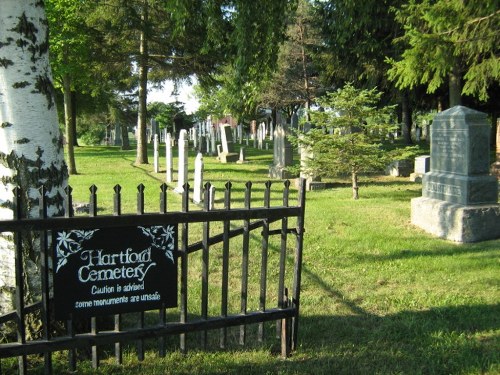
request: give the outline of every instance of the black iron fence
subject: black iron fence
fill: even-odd
[[[138,186],[136,215],[121,214],[121,188],[117,185],[114,190],[114,215],[98,215],[96,187],[92,185],[88,216],[73,216],[72,191],[68,186],[65,202],[66,217],[47,217],[46,191],[40,188],[40,218],[24,218],[19,216],[22,191],[15,189],[14,220],[0,221],[0,232],[13,234],[16,273],[15,310],[0,317],[0,325],[14,327],[12,337],[6,336],[0,346],[0,358],[17,357],[18,373],[27,373],[29,355],[43,356],[45,373],[53,373],[52,358],[54,352],[63,351],[68,353],[68,370],[75,371],[77,364],[77,350],[86,349],[94,367],[98,367],[104,353],[97,349],[105,345],[112,347],[118,364],[122,362],[124,345],[133,343],[139,360],[145,359],[145,340],[152,339],[160,355],[164,357],[168,348],[167,341],[178,335],[176,349],[186,353],[189,345],[193,345],[192,332],[201,332],[198,345],[204,348],[214,344],[213,331],[220,348],[228,346],[228,329],[237,345],[244,345],[249,339],[249,329],[254,326],[252,340],[263,341],[265,332],[271,328],[279,343],[282,355],[286,356],[297,347],[305,203],[305,183],[300,185],[297,205],[289,205],[290,183],[285,180],[279,206],[271,206],[271,182],[266,182],[262,207],[252,207],[252,183],[245,184],[244,202],[241,208],[232,208],[232,183],[225,184],[223,208],[210,207],[211,184],[205,184],[203,208],[190,211],[189,186],[185,184],[180,211],[167,211],[167,185],[161,185],[159,213],[144,213],[144,186]],[[39,268],[41,295],[36,302],[28,304],[25,293],[23,236],[27,233],[38,233],[40,241]],[[27,334],[27,322],[35,316],[40,322],[39,336],[34,338]],[[149,242],[145,245],[135,245],[135,236]],[[166,272],[158,266],[163,261],[171,265]],[[91,320],[85,329],[80,323],[85,317]],[[290,225],[289,218],[296,218],[296,225]],[[103,313],[107,324],[101,324]],[[102,238],[97,240],[97,230]]]

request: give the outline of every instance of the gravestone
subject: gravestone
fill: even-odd
[[[166,140],[165,144],[166,150],[166,182],[169,183],[173,182],[173,171],[172,150],[172,145],[171,134],[167,132],[166,136]]]
[[[282,179],[288,179],[294,176],[287,170],[287,167],[291,166],[293,162],[293,150],[292,146],[290,142],[287,138],[286,130],[281,125],[277,125],[274,132],[273,163],[269,167],[269,175],[271,178]]]
[[[232,131],[230,125],[225,124],[221,126],[221,135],[222,149],[218,156],[221,163],[236,162],[238,159],[238,153],[234,153],[234,147],[233,136]]]
[[[238,164],[242,164],[247,163],[245,156],[245,147],[240,147],[240,149],[239,158],[237,162]]]
[[[498,120],[497,118],[496,139],[496,160],[491,166],[491,173],[499,179],[500,179],[500,117]]]
[[[153,159],[154,171],[155,173],[159,173],[159,138],[158,134],[154,134],[154,143],[153,141],[154,149]]]
[[[299,120],[298,116],[296,112],[295,111],[292,115],[291,120],[291,128],[297,130],[299,126]]]
[[[151,119],[151,138],[154,142],[154,137],[155,135],[159,135],[159,126],[155,119]]]
[[[422,197],[411,199],[411,220],[413,224],[438,237],[459,242],[474,242],[491,239],[500,238],[500,207],[498,203],[498,180],[489,174],[489,145],[490,131],[486,114],[461,106],[456,106],[437,115],[431,127],[431,150],[430,171],[423,176]]]
[[[422,156],[416,157],[414,163],[414,172],[410,174],[410,181],[415,182],[421,182],[424,174],[430,171],[430,156],[428,155],[424,155]]]
[[[210,136],[210,144],[209,146],[207,142],[207,149],[211,150],[209,152],[210,155],[215,155],[217,150],[216,147],[216,132],[214,127],[212,126],[211,125],[209,134]]]
[[[265,127],[264,123],[260,123],[258,127],[257,135],[258,139],[258,149],[262,150],[263,148],[263,143],[265,136]]]
[[[321,190],[326,188],[326,184],[321,181],[321,177],[313,174],[309,171],[305,170],[308,160],[313,159],[314,155],[311,149],[305,145],[301,145],[299,150],[300,156],[300,161],[301,169],[299,178],[295,180],[295,184],[298,189],[301,183],[301,179],[304,179],[306,183],[306,191],[317,190]],[[311,128],[310,123],[304,123],[304,131],[309,132]]]
[[[187,131],[184,129],[182,129],[179,134],[178,149],[178,169],[177,173],[178,177],[178,182],[177,187],[173,190],[181,195],[184,191],[184,184],[187,183],[188,171],[188,148]]]
[[[113,144],[116,146],[122,146],[121,131],[121,125],[118,123],[115,124],[114,135],[114,140]]]
[[[197,204],[201,203],[203,200],[203,168],[204,170],[203,155],[200,153],[198,153],[195,160],[194,184],[193,191],[193,202]]]
[[[409,177],[413,168],[412,162],[409,160],[395,160],[390,163],[386,168],[386,174],[395,177]]]

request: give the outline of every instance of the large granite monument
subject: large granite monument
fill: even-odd
[[[485,114],[462,106],[456,106],[437,115],[431,127],[431,150],[430,171],[422,177],[422,197],[413,199],[411,203],[411,220],[413,224],[439,237],[458,242],[474,242],[491,239],[500,238],[500,206],[498,202],[498,180],[489,174],[489,145],[490,129]]]
[[[496,139],[496,160],[491,166],[491,173],[499,179],[500,179],[500,117],[498,120],[497,118]]]

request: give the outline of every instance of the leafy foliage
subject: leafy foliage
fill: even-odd
[[[311,119],[316,128],[306,133],[301,133],[296,141],[312,153],[312,157],[307,159],[303,168],[307,174],[328,177],[350,174],[353,182],[354,198],[357,199],[357,180],[360,173],[377,171],[381,169],[398,154],[397,150],[389,151],[386,147],[390,142],[389,133],[395,129],[392,106],[376,108],[382,94],[375,89],[367,90],[356,89],[352,84],[347,84],[343,88],[317,99],[322,108],[310,111]]]

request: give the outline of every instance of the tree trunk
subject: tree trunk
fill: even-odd
[[[353,171],[352,174],[352,181],[353,199],[355,200],[359,199],[359,195],[358,191],[359,191],[358,181],[358,177],[357,173]]]
[[[412,116],[410,103],[408,91],[404,90],[401,97],[402,99],[402,134],[405,144],[408,145],[412,144],[411,134],[412,120]]]
[[[71,130],[73,134],[74,143],[74,146],[79,147],[77,136],[77,123],[76,119],[77,115],[76,106],[77,98],[76,93],[75,91],[71,91],[71,105],[72,115],[71,120],[72,118],[71,125]]]
[[[305,37],[304,33],[305,33],[304,27],[306,27],[302,25],[298,28],[299,32],[299,37],[301,45],[301,51],[302,69],[304,84],[304,88],[306,99],[304,104],[305,114],[305,119],[308,123],[310,120],[310,115],[309,111],[311,103],[311,97],[309,83],[309,79],[307,69],[307,55],[305,49],[305,43],[304,39]]]
[[[462,99],[461,95],[462,89],[461,75],[460,70],[456,63],[452,71],[449,75],[449,102],[450,108],[454,106],[461,105],[462,103]]]
[[[66,140],[67,161],[68,165],[68,171],[70,175],[77,175],[74,151],[74,142],[75,134],[72,127],[73,121],[73,102],[71,96],[71,80],[69,74],[63,74],[63,85],[64,107],[65,128]]]
[[[122,123],[120,125],[122,144],[121,149],[124,150],[129,150],[131,149],[129,141],[128,132],[128,128],[126,124]]]
[[[12,218],[13,187],[19,186],[24,193],[21,202],[21,215],[28,217],[39,217],[39,187],[44,184],[48,193],[49,208],[47,212],[49,216],[61,215],[64,209],[62,199],[67,182],[67,171],[64,161],[62,138],[59,130],[48,53],[47,21],[43,5],[39,0],[2,0],[0,16],[0,173],[1,177],[0,202],[0,218],[5,219]],[[12,294],[15,290],[13,238],[7,233],[1,233],[0,241],[0,315],[12,309]],[[25,295],[36,294],[40,284],[36,263],[39,252],[39,242],[29,237],[23,246],[26,262],[25,276],[27,288]]]
[[[139,78],[138,107],[137,140],[137,145],[136,164],[148,164],[146,130],[147,124],[147,92],[148,70],[148,47],[146,33],[146,24],[148,20],[148,1],[144,0],[143,4],[142,27],[140,38]]]

